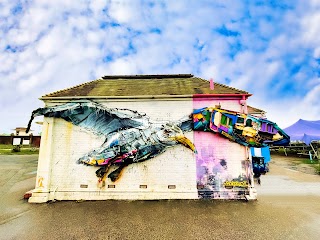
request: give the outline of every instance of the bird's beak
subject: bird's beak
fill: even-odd
[[[179,142],[188,148],[190,148],[193,152],[197,153],[196,149],[194,145],[188,138],[183,135],[175,135],[177,136],[173,137],[174,140]]]

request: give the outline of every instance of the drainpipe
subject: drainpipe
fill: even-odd
[[[242,96],[242,98],[239,102],[241,106],[241,113],[248,114],[247,108],[247,104],[245,96]]]

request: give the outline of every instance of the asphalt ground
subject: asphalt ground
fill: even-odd
[[[262,177],[262,185],[257,187],[258,191],[258,200],[253,202],[237,201],[202,200],[138,201],[86,201],[82,202],[68,201],[59,201],[41,204],[30,204],[23,198],[24,192],[34,188],[38,155],[0,155],[0,239],[160,239],[318,239],[320,234],[320,176],[303,173],[288,168],[283,159],[273,159],[269,173]]]

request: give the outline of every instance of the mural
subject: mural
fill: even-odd
[[[245,149],[240,146],[261,148],[270,144],[279,145],[284,145],[290,142],[289,136],[274,123],[264,119],[219,108],[207,107],[197,109],[198,105],[203,103],[194,102],[193,123],[194,121],[194,140],[199,152],[196,156],[197,172],[197,185],[199,198],[208,198],[231,199],[243,198],[248,192],[251,184],[251,179],[255,178],[260,183],[260,175],[266,173],[266,167],[264,162],[259,159],[253,159],[252,164],[244,153]],[[238,144],[230,144],[231,141]],[[209,144],[213,142],[216,144]]]
[[[194,138],[199,144],[201,151],[196,155],[197,167],[197,185],[200,198],[235,198],[246,193],[251,183],[252,173],[252,167],[249,159],[239,159],[238,154],[243,150],[243,146],[261,147],[271,143],[275,145],[283,145],[289,142],[289,138],[276,124],[265,119],[261,119],[251,116],[217,108],[208,107],[195,110],[191,115],[174,122],[160,122],[152,121],[144,114],[128,109],[108,108],[98,103],[89,100],[73,101],[61,105],[41,108],[34,111],[28,124],[28,131],[35,116],[43,115],[47,117],[61,118],[95,134],[104,136],[105,140],[102,145],[86,154],[76,161],[80,163],[100,167],[95,173],[101,183],[108,177],[114,182],[119,178],[123,169],[130,164],[140,162],[154,158],[171,147],[181,144],[197,153],[195,146],[183,133],[194,130]],[[241,166],[241,172],[228,158],[231,149],[222,148],[218,141],[225,141],[230,148],[230,141],[234,142],[232,148],[235,153],[234,161]],[[116,170],[108,174],[111,166],[117,166]]]
[[[288,145],[290,141],[290,137],[282,130],[277,125],[277,124],[266,119],[254,117],[253,115],[241,114],[227,110],[216,108],[207,107],[200,109],[194,110],[193,114],[194,130],[207,131],[220,134],[227,138],[244,146],[257,147],[262,147],[272,143],[274,145]]]
[[[195,141],[199,151],[196,156],[197,176],[197,180],[198,198],[205,198],[228,199],[235,199],[242,198],[246,195],[248,195],[249,188],[251,184],[252,172],[251,162],[249,160],[242,160],[244,153],[245,147],[235,143],[230,142],[228,139],[222,138],[218,135],[214,135],[210,133],[199,132],[195,132]],[[213,142],[217,143],[213,145],[209,143]]]
[[[146,115],[127,109],[111,109],[92,101],[87,100],[83,101],[74,101],[61,105],[50,107],[40,108],[32,112],[32,115],[28,125],[28,130],[30,129],[31,123],[34,117],[42,115],[49,117],[61,118],[96,134],[106,136],[105,142],[99,147],[81,157],[77,163],[101,167],[95,172],[100,181],[107,177],[114,181],[118,179],[123,169],[130,164],[144,161],[152,158],[164,152],[167,148],[172,147],[178,144],[182,144],[195,152],[195,147],[191,141],[184,136],[184,132],[192,131],[192,120],[188,117],[182,119],[176,122],[152,122]],[[117,166],[118,168],[106,176],[111,166]]]

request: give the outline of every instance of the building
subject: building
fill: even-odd
[[[33,136],[33,133],[34,135],[33,130],[30,130],[27,134],[26,131],[27,128],[23,127],[15,127],[17,128],[13,129],[14,131],[14,135],[17,136],[30,136],[31,133]]]
[[[264,110],[253,107],[249,105],[247,107],[248,114],[258,117],[263,118],[267,117],[266,116],[266,112]]]
[[[44,202],[55,199],[60,200],[77,200],[81,199],[90,200],[119,199],[195,199],[202,198],[235,199],[245,196],[252,199],[256,197],[252,175],[252,166],[249,148],[238,144],[216,134],[205,132],[190,131],[184,134],[195,146],[197,153],[180,144],[166,149],[166,151],[147,161],[131,164],[123,169],[121,177],[114,182],[110,178],[98,179],[95,172],[98,168],[76,163],[87,153],[96,149],[104,143],[104,138],[60,118],[45,117],[43,124],[38,168],[35,188],[29,202]],[[190,74],[178,74],[176,75],[147,75],[109,76],[66,89],[45,95],[40,98],[47,107],[66,104],[70,102],[93,101],[110,109],[126,109],[139,114],[144,112],[150,121],[167,123],[178,122],[184,117],[190,115],[194,110],[210,106],[226,109],[241,113],[247,113],[246,99],[251,96],[248,92],[196,77]]]

